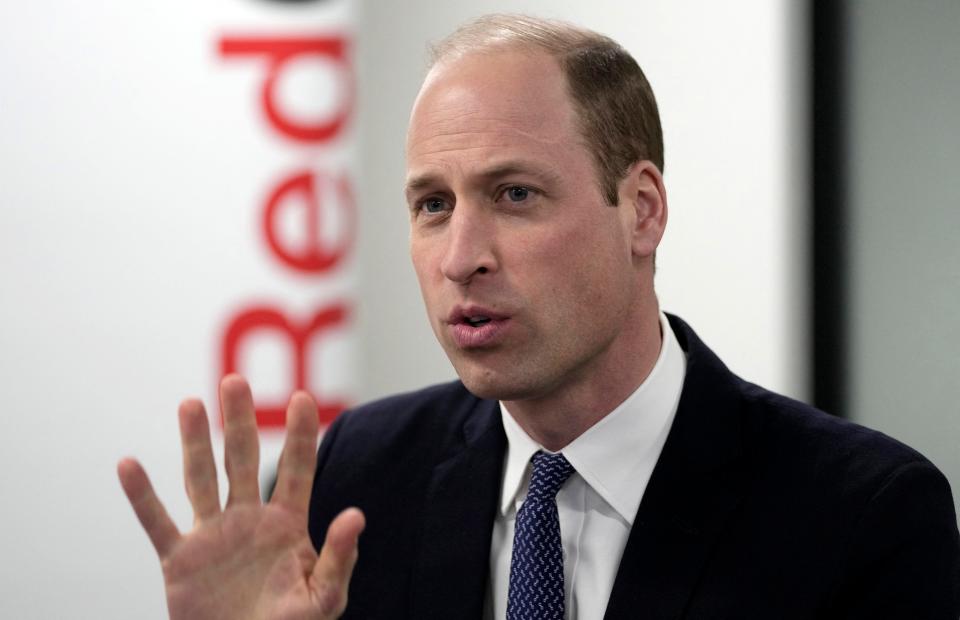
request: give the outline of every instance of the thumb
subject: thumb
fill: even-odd
[[[346,608],[349,582],[358,557],[358,538],[365,526],[365,517],[358,508],[348,508],[339,514],[331,523],[327,531],[325,541],[313,569],[311,580],[317,599],[318,605],[324,614],[338,617]]]

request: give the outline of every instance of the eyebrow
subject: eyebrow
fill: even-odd
[[[523,160],[509,160],[495,164],[478,173],[476,177],[486,182],[514,174],[524,174],[533,176],[547,182],[557,182],[561,179],[560,175],[553,171]],[[408,179],[405,186],[405,193],[409,194],[441,183],[441,177],[433,173],[425,173],[420,175],[416,175]]]

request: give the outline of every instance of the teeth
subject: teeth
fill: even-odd
[[[488,317],[480,315],[477,316],[467,317],[466,320],[471,326],[476,326],[481,325],[490,321]]]

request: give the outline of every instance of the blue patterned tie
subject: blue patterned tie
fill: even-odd
[[[517,514],[512,552],[506,620],[564,620],[564,585],[563,556],[556,496],[560,488],[575,470],[561,454],[548,454],[541,451],[532,456],[532,474],[527,496]]]

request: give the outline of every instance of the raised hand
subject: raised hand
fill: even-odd
[[[221,508],[207,416],[200,400],[186,400],[180,406],[179,415],[186,489],[194,511],[193,529],[187,534],[180,533],[156,495],[142,466],[133,459],[124,459],[117,465],[121,485],[159,556],[163,570],[169,615],[173,619],[325,619],[338,617],[345,609],[347,589],[357,555],[357,539],[364,526],[364,517],[358,509],[346,509],[331,524],[319,557],[313,548],[307,530],[307,512],[316,463],[317,407],[309,395],[299,392],[291,398],[287,411],[287,433],[279,465],[275,491],[268,504],[261,503],[258,485],[259,447],[252,397],[246,381],[237,375],[226,376],[219,387],[224,417],[225,466],[230,488],[225,508]]]

